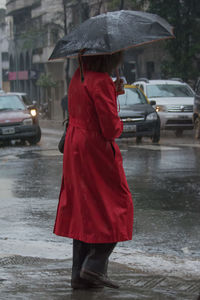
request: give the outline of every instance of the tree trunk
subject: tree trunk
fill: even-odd
[[[66,0],[62,0],[63,7],[64,17],[64,32],[66,36],[67,32],[67,19],[66,12],[67,14],[67,9],[66,4],[67,6]]]

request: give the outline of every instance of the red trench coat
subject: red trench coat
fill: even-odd
[[[69,125],[66,136],[64,149],[63,166],[63,175],[56,220],[55,222],[54,233],[58,235],[75,239],[88,243],[110,243],[132,239],[133,219],[133,204],[131,194],[128,187],[122,163],[122,158],[119,148],[114,139],[120,136],[123,129],[123,125],[118,116],[117,110],[116,91],[114,83],[107,73],[103,73],[88,71],[84,71],[84,83],[81,82],[79,70],[77,70],[74,75],[71,81],[68,94],[69,116]]]

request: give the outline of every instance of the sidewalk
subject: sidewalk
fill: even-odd
[[[188,278],[179,278],[172,275],[167,276],[142,272],[117,263],[111,262],[109,269],[109,274],[111,278],[120,284],[120,290],[106,288],[99,290],[77,290],[73,291],[70,286],[71,266],[71,260],[61,260],[45,259],[30,257],[13,256],[8,258],[0,259],[0,299],[21,299],[58,300],[62,299],[81,300],[108,300],[112,299],[125,300],[169,300],[173,299],[178,300],[197,300],[200,290],[200,280]],[[62,122],[50,120],[40,120],[40,124],[43,132],[47,135],[55,134],[59,137],[63,130]],[[184,142],[189,138],[182,139],[177,139],[173,137],[168,140],[164,132],[163,139],[160,144],[162,145],[172,143],[176,144]],[[188,144],[194,141],[190,138]]]
[[[124,300],[142,299],[157,300],[169,300],[173,299],[184,300],[197,300],[200,288],[200,281],[189,280],[173,277],[167,277],[138,272],[126,266],[115,263],[110,263],[109,274],[111,278],[120,284],[120,288],[116,290],[107,288],[88,290],[72,290],[70,286],[71,266],[71,260],[59,260],[43,259],[35,257],[10,256],[0,257],[0,300],[22,299],[33,300],[65,300],[94,300],[98,299],[105,300],[113,299]]]
[[[42,128],[49,129],[64,130],[64,128],[62,120],[61,121],[55,120],[40,119],[39,121],[41,129]]]

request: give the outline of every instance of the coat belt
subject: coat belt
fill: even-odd
[[[83,121],[77,119],[70,116],[69,121],[69,125],[71,125],[71,126],[79,128],[94,134],[96,135],[100,135],[101,133],[100,129],[96,128],[93,128],[89,125],[91,124],[87,124]]]

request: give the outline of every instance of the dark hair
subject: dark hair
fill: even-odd
[[[110,74],[111,74],[114,69],[122,62],[123,56],[123,52],[121,51],[113,54],[101,55],[82,56],[82,60],[87,70],[98,72],[106,72]]]

